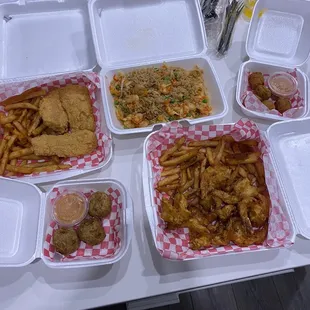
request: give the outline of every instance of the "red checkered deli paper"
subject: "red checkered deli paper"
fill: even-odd
[[[245,91],[242,96],[242,101],[245,107],[250,110],[253,111],[271,114],[285,117],[290,118],[294,118],[298,117],[300,113],[302,113],[304,106],[304,98],[301,97],[301,94],[299,88],[294,95],[290,100],[292,108],[286,111],[282,114],[275,109],[270,110],[254,95],[253,91],[249,85],[248,78],[251,73],[248,71],[244,73],[243,80],[244,87]],[[285,72],[290,74],[297,80],[296,70],[291,71]],[[265,85],[267,85],[267,81],[270,75],[268,74],[264,74]]]
[[[236,124],[228,125],[198,125],[187,127],[183,127],[177,123],[172,123],[151,135],[146,147],[147,155],[147,159],[151,167],[153,182],[153,187],[154,207],[156,210],[155,220],[156,228],[156,246],[161,255],[166,258],[176,260],[182,260],[195,259],[217,254],[221,254],[259,250],[278,247],[286,247],[293,244],[294,236],[294,230],[286,209],[280,202],[280,196],[278,184],[273,166],[271,160],[269,147],[264,135],[253,122],[247,119],[241,119]],[[197,140],[199,141],[206,140],[224,135],[230,135],[237,141],[253,139],[259,142],[258,147],[262,155],[265,170],[266,182],[270,196],[272,205],[270,211],[267,240],[261,245],[253,245],[246,247],[241,247],[232,244],[227,246],[219,247],[211,247],[204,250],[193,250],[189,248],[189,234],[187,228],[175,230],[167,230],[165,222],[161,218],[161,202],[164,195],[155,189],[156,185],[160,178],[160,174],[163,168],[159,165],[159,159],[163,151],[172,145],[176,139],[185,135],[188,141]]]
[[[79,249],[77,251],[66,257],[60,254],[56,253],[53,244],[53,233],[59,228],[57,223],[53,220],[47,228],[46,235],[43,247],[43,256],[53,262],[60,261],[68,261],[86,259],[93,259],[112,258],[118,253],[121,247],[121,233],[122,219],[121,215],[123,206],[122,203],[123,199],[120,192],[117,188],[110,187],[105,192],[112,199],[112,210],[109,216],[102,220],[102,225],[106,234],[106,236],[102,243],[95,246],[88,245],[81,241]],[[54,188],[47,202],[50,207],[54,204],[55,199],[64,192],[67,190],[63,188]],[[88,199],[94,191],[89,189],[82,192]],[[74,228],[77,229],[78,225]]]
[[[101,119],[100,109],[103,108],[101,103],[98,99],[96,95],[97,90],[100,88],[100,80],[98,74],[93,72],[89,73],[77,73],[57,75],[55,76],[43,77],[32,80],[23,81],[0,85],[0,101],[3,101],[8,98],[22,93],[28,89],[35,87],[39,87],[46,91],[72,84],[88,87],[96,125],[96,134],[98,142],[98,148],[90,154],[79,157],[75,157],[67,158],[62,161],[63,164],[69,164],[73,167],[69,170],[80,169],[85,169],[98,166],[99,164],[103,162],[108,155],[112,146],[112,141],[109,133],[103,132],[101,124],[104,120]],[[51,172],[34,173],[30,175],[20,175],[11,178],[17,178],[21,179],[31,177],[46,175],[50,175],[55,173],[59,173],[59,171],[55,171]],[[3,134],[3,129],[0,125],[0,139]],[[0,111],[4,111],[4,107],[0,105]],[[37,160],[30,160],[31,164]],[[66,173],[66,171],[62,171],[61,173]]]

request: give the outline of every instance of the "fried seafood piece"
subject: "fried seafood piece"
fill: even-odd
[[[236,207],[233,205],[225,205],[223,208],[216,210],[216,213],[221,221],[225,222],[225,221],[229,220],[229,219],[233,214],[236,210]]]
[[[201,186],[201,198],[204,199],[207,197],[210,192],[216,189],[220,189],[226,186],[226,184],[229,179],[231,175],[232,169],[226,166],[218,166],[214,167],[210,166],[202,173],[201,183],[200,188]]]
[[[62,105],[68,116],[69,124],[72,131],[80,130],[84,130],[95,131],[95,124],[93,112],[91,104],[91,99],[87,87],[78,85],[68,85],[59,89],[60,100]]]
[[[228,229],[228,233],[229,239],[237,245],[243,247],[245,247],[254,244],[262,244],[266,238],[267,236],[268,231],[268,227],[267,223],[262,227],[260,229],[256,230],[252,233],[249,233],[245,226],[241,220],[240,218],[231,218],[227,228]]]
[[[268,100],[271,96],[272,94],[270,89],[265,86],[261,85],[260,85],[255,88],[254,93],[260,98],[261,98],[262,101]]]
[[[269,203],[267,199],[264,195],[258,194],[258,200],[252,197],[243,199],[238,205],[239,214],[245,226],[249,232],[253,233],[253,226],[259,227],[265,224],[268,219],[269,215]]]
[[[177,193],[175,197],[174,203],[174,207],[167,198],[163,198],[162,203],[162,212],[161,216],[164,221],[168,223],[173,225],[175,227],[182,227],[182,225],[190,219],[191,215],[191,213],[187,208],[188,203],[183,194]]]
[[[87,130],[80,130],[73,133],[69,133],[62,135],[58,136],[52,135],[42,135],[31,139],[31,144],[32,144],[35,155],[47,156],[51,156],[55,155],[59,157],[68,157],[79,156],[89,154],[97,148],[97,139],[95,133]]]
[[[56,89],[49,92],[46,96],[41,99],[39,112],[44,124],[53,131],[58,134],[62,134],[68,131],[68,119],[67,115],[60,102],[59,89]]]
[[[53,244],[55,248],[55,251],[61,254],[66,256],[78,250],[80,243],[80,241],[75,230],[72,228],[67,228],[69,229],[63,228],[59,228],[54,232],[53,237]]]
[[[194,250],[198,250],[204,248],[209,247],[211,246],[212,238],[211,234],[203,234],[203,235],[195,233],[190,232],[189,236],[190,238],[190,248]]]
[[[260,72],[254,72],[249,75],[248,80],[249,84],[253,91],[254,90],[255,90],[257,86],[262,85],[264,85],[264,77],[262,73]]]
[[[231,205],[238,203],[238,202],[240,199],[236,196],[232,194],[219,190],[214,190],[212,193],[214,196],[219,198],[227,204],[233,204]]]
[[[278,99],[275,104],[276,109],[281,113],[283,113],[292,108],[290,100],[286,98],[278,98]]]
[[[212,237],[212,241],[211,242],[213,246],[224,246],[229,244],[230,242],[228,230],[226,229],[225,225],[221,224],[217,225],[217,228]]]
[[[236,195],[237,196],[241,198],[252,197],[254,197],[258,195],[258,189],[250,184],[250,180],[248,178],[244,178],[237,181],[234,186],[234,191]]]

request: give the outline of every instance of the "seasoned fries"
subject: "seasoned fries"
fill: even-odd
[[[28,174],[44,172],[49,172],[57,170],[69,169],[72,166],[61,164],[61,160],[56,156],[45,157],[35,155],[30,142],[30,137],[37,136],[41,134],[46,128],[42,121],[41,117],[38,111],[42,97],[46,94],[46,91],[36,88],[32,88],[19,95],[11,97],[1,103],[7,113],[0,111],[0,125],[4,130],[4,134],[0,141],[0,176],[5,176],[9,177],[22,174]],[[27,162],[34,159],[36,162]],[[175,172],[169,175],[177,174]]]
[[[161,217],[167,224],[168,229],[188,228],[190,236],[190,247],[195,250],[213,246],[224,246],[232,242],[240,246],[248,246],[252,244],[262,244],[266,238],[268,227],[269,207],[269,196],[266,184],[263,164],[261,159],[257,141],[249,140],[237,142],[230,136],[225,136],[203,141],[191,141],[187,143],[185,137],[177,140],[176,144],[167,149],[160,158],[160,165],[164,168],[156,189],[170,197],[169,199],[164,198],[162,202],[162,210]]]

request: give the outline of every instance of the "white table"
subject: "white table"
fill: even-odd
[[[143,204],[143,192],[141,179],[142,159],[142,147],[145,136],[142,135],[128,138],[114,138],[114,157],[107,170],[87,177],[112,177],[121,181],[129,190],[134,202],[134,233],[132,243],[125,257],[118,263],[112,266],[64,270],[49,269],[40,260],[24,268],[4,268],[0,270],[0,309],[48,309],[57,310],[83,309],[147,298],[153,296],[203,287],[222,284],[233,281],[275,273],[310,264],[310,241],[298,237],[295,244],[291,249],[276,249],[268,251],[238,255],[218,256],[197,261],[183,262],[170,262],[160,257],[153,244]],[[247,24],[239,21],[235,34],[233,44],[226,59],[213,61],[229,104],[229,112],[224,122],[236,121],[243,116],[235,101],[236,74],[242,61],[246,59],[245,44]],[[267,124],[260,121],[263,127]]]

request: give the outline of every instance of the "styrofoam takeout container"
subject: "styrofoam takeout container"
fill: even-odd
[[[195,124],[222,118],[228,113],[228,106],[216,73],[209,59],[205,57],[207,46],[205,31],[199,0],[138,0],[134,1],[112,0],[90,0],[89,5],[90,15],[96,54],[98,62],[102,69],[101,73],[102,90],[105,101],[105,111],[108,127],[114,133],[119,135],[146,132],[151,132],[155,125],[144,128],[124,129],[115,114],[114,102],[109,90],[109,86],[114,74],[120,71],[128,72],[138,68],[153,66],[159,66],[165,62],[169,65],[179,66],[186,69],[192,69],[194,65],[200,66],[204,71],[205,82],[210,96],[210,100],[213,111],[212,116],[204,117],[193,120],[186,120],[190,124]]]
[[[279,71],[286,71],[297,67],[297,76],[299,87],[301,94],[304,99],[304,107],[294,115],[294,118],[305,118],[309,111],[308,96],[308,90],[309,84],[307,75],[299,68],[308,60],[310,53],[310,42],[307,35],[310,31],[310,22],[308,14],[310,8],[310,4],[306,1],[300,1],[264,0],[260,0],[256,3],[250,25],[246,42],[246,51],[250,58],[250,61],[243,63],[239,70],[237,85],[236,98],[237,102],[241,109],[247,116],[277,121],[291,119],[286,117],[275,115],[268,113],[253,111],[246,108],[243,104],[244,84],[247,71],[258,71],[269,74]]]
[[[310,147],[307,151],[307,141],[310,142],[310,134],[302,135],[310,125],[310,118],[298,121],[286,121],[272,125],[268,131],[267,138],[272,147],[270,151],[270,165],[274,168],[276,173],[271,169],[270,176],[276,181],[271,185],[273,191],[277,191],[278,197],[278,204],[281,208],[287,219],[286,223],[280,223],[277,225],[283,225],[281,229],[288,229],[287,225],[289,225],[290,235],[286,237],[293,243],[297,234],[300,234],[306,238],[310,239],[310,225],[308,221],[310,214],[307,210],[307,197],[306,178],[305,170],[309,165],[307,159],[310,153]],[[147,158],[148,150],[153,136],[157,134],[156,131],[147,136],[144,143],[143,154],[143,166],[142,177],[146,211],[152,234],[154,245],[158,250],[158,244],[165,242],[157,236],[159,222],[157,210],[155,204],[156,197],[154,189],[154,185],[155,177],[153,172],[151,163]],[[220,248],[210,251],[209,255],[220,254],[228,255],[246,253],[250,250],[261,251],[272,249],[275,245],[268,247],[262,247],[252,246],[235,250],[230,246],[228,250]],[[223,125],[217,125],[203,126],[205,131],[208,126],[211,137],[215,136],[220,132],[225,132],[225,124]],[[296,146],[287,135],[288,131],[294,137],[294,141],[299,140],[300,150],[292,150]],[[175,130],[168,133],[183,135],[182,130]],[[196,137],[195,131],[191,131],[189,134],[192,138]],[[291,142],[291,150],[287,153],[287,144]],[[299,200],[297,204],[295,194],[293,193],[298,190],[298,198]],[[182,246],[182,244],[177,243],[173,243],[172,247]],[[188,258],[182,260],[189,260],[201,258],[202,257],[194,257]],[[165,131],[162,131],[161,139],[165,139]],[[200,126],[197,130],[201,135],[202,130]],[[276,210],[273,216],[280,217]],[[270,217],[268,221],[278,221]],[[297,126],[302,127],[303,131],[298,130]],[[298,151],[298,157],[295,161],[295,156]],[[226,124],[229,128],[234,124]],[[300,136],[294,132],[300,133]],[[168,244],[164,245],[168,248]],[[287,244],[285,247],[291,245]],[[294,185],[292,183],[293,179]]]
[[[292,218],[298,233],[309,239],[310,239],[310,212],[309,205],[310,197],[308,185],[309,181],[310,161],[309,163],[310,153],[310,135],[309,131],[310,125],[310,117],[298,120],[292,120],[273,124],[268,128],[267,133],[274,159],[277,174],[287,204],[292,212]]]
[[[0,178],[0,267],[20,267],[28,265],[36,258],[41,258],[48,267],[55,268],[60,268],[83,267],[112,264],[120,260],[125,254],[130,244],[133,230],[133,211],[131,198],[123,185],[119,182],[113,179],[100,179],[73,181],[67,181],[56,183],[50,191],[46,193],[42,193],[37,187],[31,184],[15,180],[11,180]],[[52,221],[52,206],[50,200],[54,188],[79,191],[87,189],[98,191],[105,191],[112,186],[120,192],[121,203],[119,233],[120,231],[120,247],[112,257],[91,259],[87,257],[72,261],[56,259],[53,261],[49,259],[43,254],[44,242],[47,229]],[[17,196],[16,193],[23,193]]]
[[[81,0],[60,0],[40,1],[22,0],[10,1],[1,1],[0,8],[0,17],[2,21],[0,28],[0,32],[2,48],[0,50],[0,82],[5,90],[16,82],[32,81],[38,79],[72,73],[71,78],[74,76],[74,72],[91,72],[97,66],[97,62],[91,30],[87,1]],[[22,180],[36,184],[56,181],[94,171],[102,168],[112,159],[112,147],[103,161],[95,167],[86,167],[82,169],[74,169],[47,174],[42,173],[36,176],[25,176]],[[102,101],[102,95],[100,89],[96,93],[96,98],[100,105],[99,110],[101,131],[111,139],[111,135],[106,123]]]

